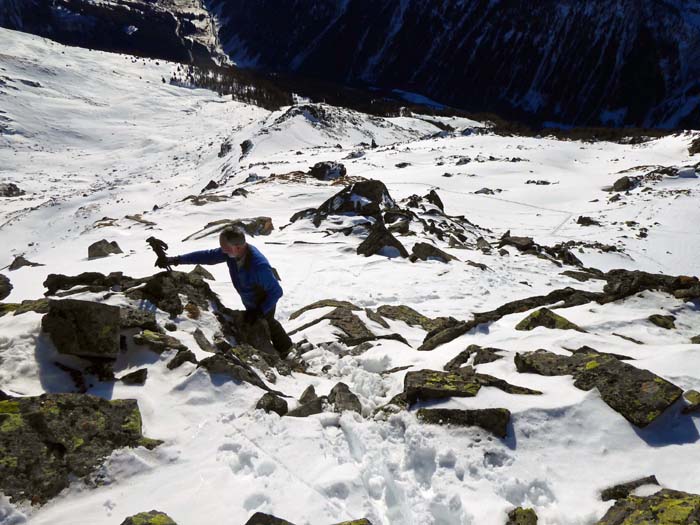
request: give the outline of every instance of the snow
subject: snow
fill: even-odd
[[[395,200],[436,189],[450,215],[461,215],[498,237],[507,230],[548,245],[570,240],[618,245],[622,253],[603,253],[587,245],[573,252],[587,265],[605,270],[620,267],[672,274],[700,275],[699,178],[668,177],[633,190],[612,204],[603,189],[625,173],[646,174],[640,166],[690,167],[697,161],[687,155],[691,135],[670,136],[640,145],[562,141],[549,138],[501,137],[487,132],[429,138],[440,130],[427,115],[382,119],[326,106],[334,121],[328,128],[300,114],[280,120],[287,108],[272,113],[200,90],[164,85],[176,65],[62,46],[42,39],[0,28],[0,117],[10,132],[0,132],[0,182],[14,182],[28,194],[0,200],[0,266],[9,265],[18,254],[45,265],[4,272],[15,286],[6,302],[40,298],[48,273],[113,272],[139,277],[153,273],[154,257],[144,240],[154,234],[168,243],[170,255],[214,247],[216,237],[183,240],[210,222],[226,218],[270,216],[276,229],[269,236],[250,239],[280,272],[285,293],[276,313],[289,332],[332,311],[331,307],[311,310],[291,322],[290,313],[319,299],[349,300],[361,308],[405,304],[428,316],[468,317],[509,302],[567,286],[599,292],[603,281],[576,282],[550,262],[510,250],[507,256],[439,246],[461,259],[447,264],[354,254],[359,236],[328,235],[304,219],[281,229],[295,212],[319,205],[343,188],[330,182],[284,180],[270,175],[306,170],[319,161],[343,162],[350,175],[382,180]],[[322,414],[305,418],[283,418],[254,409],[262,390],[213,377],[188,363],[172,371],[165,366],[170,357],[132,348],[116,364],[117,377],[145,366],[149,377],[144,386],[96,383],[89,392],[112,399],[137,398],[147,436],[166,441],[152,452],[141,448],[115,451],[99,471],[103,484],[92,488],[77,481],[44,507],[14,506],[0,499],[0,524],[117,524],[130,515],[154,508],[168,513],[178,524],[241,523],[258,510],[301,524],[331,523],[366,516],[375,524],[501,525],[514,505],[534,506],[543,525],[592,525],[611,506],[598,498],[602,488],[654,473],[663,486],[699,493],[700,420],[679,414],[678,405],[645,430],[636,429],[601,400],[598,392],[576,390],[570,377],[546,377],[516,372],[513,355],[541,348],[560,353],[583,345],[635,358],[634,365],[651,371],[686,389],[700,389],[700,352],[688,339],[700,333],[699,305],[651,291],[618,302],[557,310],[588,333],[553,330],[514,331],[514,327],[528,312],[508,316],[428,352],[417,352],[426,332],[394,320],[387,330],[356,312],[377,334],[401,333],[410,345],[383,339],[361,356],[346,355],[327,320],[294,335],[316,345],[305,357],[311,373],[278,378],[275,388],[297,398],[309,384],[322,396],[341,380],[361,399],[364,414]],[[544,393],[540,396],[516,396],[485,386],[475,398],[450,399],[430,405],[459,408],[507,407],[513,414],[508,437],[502,441],[477,428],[449,428],[418,423],[413,410],[380,417],[371,414],[401,391],[406,371],[379,374],[397,366],[439,370],[470,343],[503,349],[504,359],[478,366],[479,371]],[[41,314],[0,317],[0,386],[15,396],[69,390],[68,377],[53,364],[56,350],[40,329]],[[202,359],[192,334],[199,327],[210,340],[216,328],[213,316],[205,311],[200,319],[179,318],[175,335]],[[228,307],[242,307],[224,265],[211,266],[211,287]],[[251,194],[198,206],[185,197],[199,194],[211,179],[224,185],[204,195],[228,196],[242,186]],[[88,261],[87,246],[103,238],[117,241],[125,253]],[[676,330],[662,330],[645,319],[655,313],[676,315]],[[379,146],[360,157],[344,159],[373,138]],[[601,227],[576,225],[581,214],[601,220]],[[633,220],[650,231],[644,239],[624,223]],[[255,145],[241,160],[237,145],[249,138]],[[235,146],[223,159],[217,155],[224,139]],[[482,187],[504,190],[496,195],[474,195]],[[126,218],[136,214],[156,225],[151,226]],[[466,259],[489,266],[485,271],[465,264]],[[530,179],[549,180],[550,186],[525,184]],[[102,300],[100,294],[81,294],[78,298]],[[484,126],[465,120],[452,127]],[[614,333],[643,341],[640,346]],[[121,304],[117,295],[105,302]]]

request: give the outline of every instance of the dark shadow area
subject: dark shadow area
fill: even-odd
[[[633,427],[638,436],[650,446],[655,447],[661,447],[671,445],[680,445],[694,443],[700,440],[700,434],[697,427],[697,418],[680,412],[686,404],[680,398],[675,404],[670,407],[660,416],[648,426],[644,428]]]

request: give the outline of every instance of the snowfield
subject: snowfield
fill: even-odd
[[[407,342],[381,338],[357,356],[340,341],[338,328],[325,319],[291,336],[314,346],[301,356],[308,371],[277,376],[273,388],[290,396],[290,409],[309,384],[324,396],[341,380],[362,402],[362,414],[325,412],[305,418],[283,417],[254,408],[264,391],[252,385],[216,378],[191,363],[168,370],[174,351],[158,354],[133,346],[114,364],[117,377],[145,366],[149,378],[143,386],[93,380],[87,392],[110,399],[136,399],[142,414],[144,435],[165,441],[156,449],[128,448],[115,451],[98,470],[99,484],[77,480],[46,505],[15,504],[0,495],[0,524],[73,525],[115,524],[142,511],[160,509],[181,525],[209,523],[243,524],[254,512],[270,513],[296,524],[322,525],[366,517],[374,524],[501,525],[515,506],[533,507],[543,525],[590,525],[602,517],[613,502],[601,502],[600,490],[654,473],[663,487],[700,494],[700,418],[681,413],[681,400],[646,428],[637,428],[604,402],[598,390],[576,389],[571,377],[517,372],[514,355],[541,349],[562,355],[583,346],[632,358],[634,367],[650,371],[684,390],[700,389],[700,346],[689,341],[700,334],[700,303],[649,290],[608,304],[589,303],[555,310],[585,331],[514,328],[530,311],[507,315],[429,351],[417,351],[427,333],[422,327],[389,318],[385,328],[363,310],[404,304],[427,316],[463,320],[513,301],[567,287],[601,293],[605,280],[579,281],[561,272],[575,269],[507,247],[501,256],[497,242],[505,232],[530,238],[543,247],[574,240],[572,252],[585,266],[605,271],[620,268],[672,275],[700,276],[700,178],[673,174],[641,178],[658,167],[693,167],[700,159],[688,156],[688,144],[698,134],[684,133],[636,145],[494,135],[483,122],[428,116],[378,118],[326,105],[307,105],[271,112],[202,90],[168,85],[174,64],[70,47],[0,28],[0,183],[16,183],[26,194],[0,200],[0,268],[20,256],[43,265],[3,271],[14,287],[4,303],[43,298],[48,274],[111,273],[142,277],[158,272],[146,239],[154,235],[168,243],[170,255],[217,247],[217,235],[184,240],[215,220],[267,216],[276,227],[269,235],[250,238],[280,273],[284,292],[276,314],[289,333],[333,311],[331,307],[312,309],[290,320],[298,309],[322,299],[346,300],[362,309],[354,313],[376,334],[400,334]],[[327,231],[359,224],[358,217],[329,216],[318,228],[308,218],[290,222],[292,215],[321,205],[346,184],[292,175],[323,161],[343,162],[348,177],[381,180],[395,202],[436,190],[449,216],[463,216],[494,246],[488,254],[468,242],[462,247],[436,242],[439,248],[458,258],[448,263],[355,254],[363,234]],[[41,331],[41,313],[0,316],[0,389],[13,397],[73,391],[71,379],[55,363],[59,356],[49,336]],[[475,396],[422,402],[395,413],[375,412],[402,391],[407,371],[438,370],[471,344],[500,349],[503,359],[476,365],[478,371],[543,394],[517,395],[486,385]],[[424,407],[471,409],[503,407],[512,413],[504,440],[480,428],[432,425],[418,421],[415,411]],[[205,310],[199,320],[180,315],[174,335],[201,360],[208,356],[193,339],[197,327],[211,341],[218,328],[215,316]],[[223,265],[206,267],[215,278],[208,284],[228,308],[243,308]],[[102,238],[117,242],[124,253],[89,261],[87,247]],[[125,306],[125,296],[84,291],[72,297]],[[640,177],[640,185],[626,193],[603,191],[624,175]],[[675,329],[666,330],[647,321],[651,314],[675,315]],[[398,238],[408,250],[426,236],[417,231]],[[600,225],[577,225],[579,216],[588,216]],[[254,145],[246,155],[239,146],[247,139]],[[168,313],[157,310],[158,323],[168,322]],[[435,119],[455,128],[443,134]],[[248,196],[230,196],[237,187],[247,190]],[[202,192],[211,180],[219,186]]]

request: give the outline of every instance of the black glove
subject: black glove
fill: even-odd
[[[253,324],[264,317],[263,312],[256,308],[254,309],[246,310],[244,314],[244,321],[248,324]]]
[[[155,263],[155,266],[164,269],[168,268],[170,266],[176,266],[180,264],[179,257],[175,256],[176,257],[169,257],[158,257]]]

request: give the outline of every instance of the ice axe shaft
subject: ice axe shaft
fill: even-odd
[[[167,260],[167,256],[166,251],[168,249],[168,245],[163,241],[152,236],[145,240],[157,255],[158,260]],[[166,264],[165,267],[167,271],[172,271],[172,268]]]

